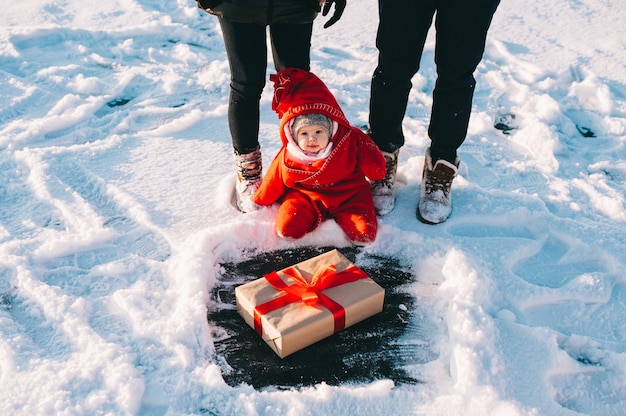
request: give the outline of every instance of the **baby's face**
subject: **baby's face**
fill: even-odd
[[[300,148],[307,154],[316,154],[325,149],[328,144],[330,139],[326,129],[319,125],[307,125],[298,129],[296,140]]]

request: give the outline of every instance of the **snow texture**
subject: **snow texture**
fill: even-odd
[[[257,389],[248,383],[231,385],[225,379],[228,360],[216,347],[228,333],[206,319],[227,265],[245,262],[262,252],[324,246],[352,249],[342,232],[332,220],[301,240],[285,242],[274,234],[275,206],[243,215],[231,203],[235,175],[233,153],[227,125],[229,70],[216,18],[200,11],[193,0],[114,0],[87,4],[77,0],[26,0],[4,4],[0,22],[0,415],[340,415],[626,415],[626,38],[622,29],[626,11],[621,1],[601,0],[502,2],[494,19],[483,61],[476,72],[477,86],[467,140],[460,150],[461,165],[453,186],[453,213],[447,222],[436,226],[421,224],[415,217],[435,72],[433,32],[429,36],[420,73],[416,75],[404,124],[407,142],[400,152],[396,209],[380,219],[378,240],[359,251],[357,262],[372,257],[397,259],[414,278],[403,290],[413,299],[396,307],[412,319],[396,343],[425,344],[433,351],[428,360],[402,357],[403,373],[421,383],[400,383],[390,378]],[[330,86],[353,125],[367,123],[370,78],[377,60],[375,45],[377,1],[351,0],[342,19],[328,30],[321,27],[328,17],[316,20],[312,45],[312,70]],[[269,81],[262,98],[260,141],[266,165],[279,149],[278,120],[272,111]]]

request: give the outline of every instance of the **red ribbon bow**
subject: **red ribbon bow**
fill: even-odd
[[[257,333],[262,336],[262,315],[297,301],[301,301],[308,306],[321,305],[332,312],[334,320],[334,332],[338,332],[345,328],[345,309],[321,291],[369,277],[362,270],[354,265],[337,274],[335,265],[331,265],[315,273],[309,283],[297,269],[293,267],[283,270],[283,273],[295,280],[295,284],[287,285],[275,271],[263,276],[275,289],[287,292],[280,297],[256,306],[254,310],[254,326]]]

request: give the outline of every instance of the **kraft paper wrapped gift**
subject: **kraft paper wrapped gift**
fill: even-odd
[[[382,311],[384,300],[384,290],[360,269],[338,251],[333,250],[282,270],[268,274],[264,277],[237,287],[235,293],[238,312],[244,319],[281,358],[285,357],[297,351]]]

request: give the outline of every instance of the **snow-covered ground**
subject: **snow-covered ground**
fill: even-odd
[[[409,290],[439,329],[430,342],[438,354],[432,362],[409,365],[406,370],[425,384],[396,386],[391,380],[333,386],[322,384],[299,389],[258,391],[247,385],[232,387],[224,382],[214,351],[214,333],[206,318],[211,291],[221,274],[221,263],[244,260],[253,251],[312,245],[348,246],[341,230],[331,221],[300,241],[282,242],[273,232],[274,207],[242,215],[229,202],[236,174],[226,119],[229,71],[216,19],[199,11],[192,0],[115,0],[87,4],[77,0],[26,0],[4,4],[0,24],[0,412],[5,415],[182,414],[267,415],[409,414],[424,415],[626,415],[626,37],[623,30],[626,8],[617,0],[503,1],[495,17],[483,63],[475,74],[478,81],[469,135],[460,152],[462,163],[454,188],[454,213],[446,223],[430,227],[414,218],[434,79],[432,40],[427,45],[420,74],[416,76],[405,123],[407,143],[400,153],[400,183],[395,211],[380,219],[379,237],[365,252],[403,259],[417,278]],[[316,22],[312,51],[312,68],[330,87],[355,126],[367,122],[369,80],[377,59],[374,43],[377,20],[376,0],[350,0],[344,17],[331,29],[322,29],[323,17]],[[270,107],[271,89],[264,92],[260,138],[266,165],[278,149],[278,120]],[[505,134],[492,126],[503,118],[517,128]]]

